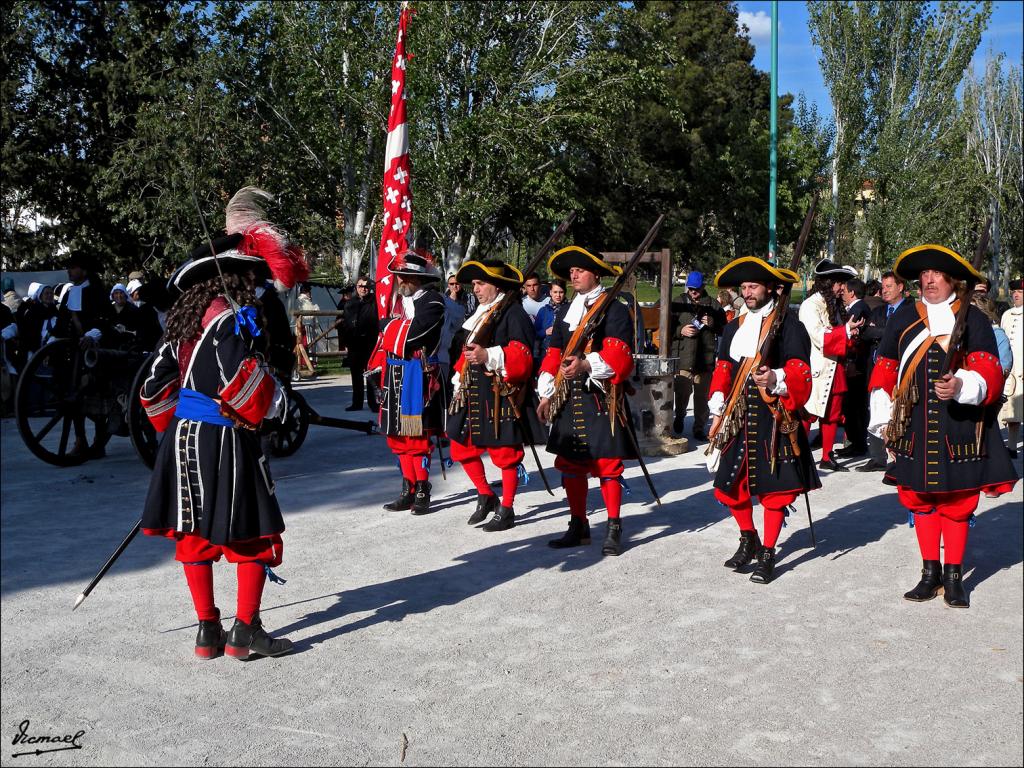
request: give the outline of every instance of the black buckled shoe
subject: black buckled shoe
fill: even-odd
[[[486,524],[482,526],[482,530],[489,532],[494,532],[507,530],[515,526],[515,515],[512,507],[501,506],[490,520]]]
[[[565,548],[583,545],[589,545],[591,541],[589,522],[586,518],[579,518],[571,515],[567,532],[559,539],[549,541],[548,546],[555,548]]]
[[[773,574],[775,562],[775,549],[772,547],[762,547],[758,555],[757,564],[749,579],[753,582],[763,584],[769,584],[773,579]]]
[[[944,593],[944,599],[947,606],[954,608],[968,608],[969,604],[962,583],[962,564],[945,564],[943,567],[942,584]]]
[[[494,494],[485,495],[483,494],[478,494],[476,509],[466,523],[470,525],[475,525],[485,520],[490,513],[496,511],[499,505],[498,497]]]
[[[430,505],[431,483],[428,481],[417,481],[415,485],[413,499],[411,509],[413,515],[424,515],[431,512]]]
[[[218,657],[225,651],[226,635],[220,620],[220,612],[217,608],[217,618],[210,620],[200,620],[195,645],[195,655],[201,659],[208,660]]]
[[[611,517],[608,521],[606,536],[602,548],[602,554],[606,556],[617,556],[621,554],[622,548],[621,542],[622,530],[622,526],[621,519],[617,518],[613,519]]]
[[[833,457],[828,460],[823,460],[819,462],[818,467],[821,469],[837,472],[845,472],[850,471],[848,467],[839,464]]]
[[[405,511],[411,509],[413,504],[413,485],[403,478],[403,490],[396,500],[383,505],[383,509],[391,511]]]
[[[724,566],[737,571],[751,562],[756,559],[762,547],[760,539],[756,530],[748,531],[741,530],[740,535],[740,545],[733,557],[724,562]]]
[[[228,635],[225,647],[225,654],[240,660],[246,660],[252,655],[274,657],[286,654],[293,650],[293,643],[287,638],[272,638],[263,627],[258,612],[253,618],[252,623],[248,624],[237,618]]]
[[[937,560],[924,560],[922,569],[920,582],[911,590],[903,595],[905,600],[919,602],[931,600],[943,591],[941,563]]]

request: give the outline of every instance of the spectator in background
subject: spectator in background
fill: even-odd
[[[120,283],[116,283],[109,293],[112,306],[110,321],[110,337],[107,344],[112,348],[125,351],[137,349],[140,318],[138,308],[130,302],[126,286]]]
[[[477,305],[477,301],[472,292],[465,291],[463,287],[458,281],[455,274],[448,276],[445,298],[450,300],[460,305],[463,309],[464,316],[463,319],[467,318],[475,312]]]
[[[991,293],[992,284],[990,279],[986,277],[975,285],[974,291],[974,295],[978,295],[992,299],[994,303],[994,307],[997,319],[1011,306],[1005,302],[999,301],[995,295]]]
[[[349,364],[352,380],[352,402],[345,410],[350,411],[361,410],[363,406],[364,392],[368,410],[379,411],[379,402],[377,393],[373,383],[366,380],[364,374],[377,339],[378,331],[378,319],[372,280],[367,275],[361,275],[355,283],[356,295],[344,305]]]
[[[692,393],[694,406],[693,435],[695,440],[704,440],[709,416],[708,393],[716,355],[717,339],[725,325],[725,316],[717,301],[708,295],[704,289],[703,274],[691,270],[686,279],[686,296],[671,303],[672,321],[670,331],[669,356],[679,360],[674,383],[674,411],[673,431],[683,433],[684,421]]]
[[[138,311],[138,342],[141,349],[154,350],[163,333],[163,326],[162,315],[149,297],[152,292],[152,283],[145,285],[139,277],[129,279],[126,289],[130,300]],[[141,274],[134,271],[132,274]]]
[[[872,279],[866,283],[864,301],[872,311],[885,305],[885,301],[881,296],[881,281],[877,279]]]
[[[740,307],[745,306],[741,297],[729,289],[723,289],[717,294],[717,299],[724,313],[726,323],[731,322],[740,312]]]
[[[877,356],[877,351],[888,320],[893,315],[906,299],[905,281],[893,272],[889,271],[883,274],[881,280],[881,296],[884,303],[872,311],[867,324],[861,329],[860,338],[867,346],[867,377],[869,381]],[[855,469],[860,472],[884,471],[887,467],[887,455],[883,440],[869,433],[867,439],[870,460]]]
[[[542,297],[541,292],[541,284],[538,274],[534,272],[526,276],[523,286],[523,290],[524,296],[521,304],[534,323],[541,307],[551,302],[549,297]]]
[[[549,303],[542,306],[535,319],[534,328],[537,341],[537,348],[534,355],[535,360],[541,360],[549,348],[553,326],[558,312],[568,306],[566,301],[567,291],[566,281],[556,277],[550,282],[549,297]]]
[[[999,418],[1008,428],[1007,445],[1013,458],[1017,458],[1022,419],[1024,419],[1024,282],[1019,278],[1010,283],[1011,296],[1013,305],[1001,315],[1000,326],[1006,334],[1015,353],[1011,370],[1004,387],[1005,402],[1000,411]]]
[[[53,288],[34,282],[30,287],[29,295],[22,306],[21,318],[18,322],[19,330],[19,359],[26,364],[31,357],[43,344],[44,328],[48,327],[57,314]]]
[[[851,346],[845,361],[846,369],[847,391],[844,402],[845,417],[844,422],[846,438],[851,445],[834,450],[834,455],[841,458],[861,457],[867,455],[868,393],[867,382],[869,346],[858,337]],[[866,326],[872,311],[865,300],[866,285],[860,278],[853,278],[847,281],[841,291],[848,319],[862,321]]]

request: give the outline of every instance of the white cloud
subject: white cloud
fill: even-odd
[[[763,11],[757,11],[755,14],[747,11],[740,11],[738,15],[738,23],[740,27],[747,27],[751,41],[756,45],[764,43],[770,43],[771,35],[771,16]]]

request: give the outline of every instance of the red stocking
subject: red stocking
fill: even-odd
[[[259,611],[266,574],[264,564],[257,562],[244,562],[237,565],[237,573],[238,585],[236,617],[247,624],[251,624],[254,616]]]
[[[942,521],[937,513],[933,512],[928,514],[914,513],[915,531],[916,531],[922,558],[923,560],[940,561],[940,537],[942,530]],[[947,549],[947,557],[949,553]]]
[[[427,481],[429,478],[429,463],[430,459],[429,455],[425,455],[421,456],[411,456],[416,481]]]
[[[941,525],[941,531],[944,550],[944,563],[951,565],[962,565],[965,550],[968,536],[969,526],[969,521],[958,521],[947,518],[936,513],[931,516],[938,518],[937,523]],[[938,559],[938,554],[932,559]]]
[[[215,605],[212,566],[211,562],[203,563],[187,563],[183,564],[184,573],[191,593],[197,616],[200,621],[217,619],[218,615]]]
[[[510,509],[513,505],[518,485],[518,469],[514,467],[502,469],[502,498],[501,505]]]
[[[785,519],[785,514],[783,510],[766,508],[764,510],[764,533],[762,542],[765,547],[774,547],[777,541]]]
[[[831,454],[836,435],[838,431],[838,423],[834,422],[821,422],[820,429],[822,440],[822,461],[827,461],[831,458]]]
[[[478,457],[473,457],[461,461],[464,470],[480,495],[494,495],[487,481],[485,471],[482,460]]]
[[[617,478],[602,478],[600,487],[603,499],[605,503],[609,519],[618,519],[620,515],[622,492],[622,485]]]
[[[588,480],[586,476],[575,476],[563,474],[563,486],[565,490],[570,509],[570,514],[575,517],[586,519],[586,505]]]
[[[411,485],[415,484],[416,476],[414,465],[416,458],[410,455],[402,454],[399,457],[403,478]]]

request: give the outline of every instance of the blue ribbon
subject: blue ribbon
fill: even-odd
[[[971,528],[975,527],[976,523],[976,517],[974,513],[972,513],[969,519],[969,528]]]
[[[530,481],[530,477],[523,463],[519,463],[517,466],[517,477],[520,484],[527,485]]]
[[[179,400],[175,411],[177,418],[201,422],[226,427],[235,427],[234,423],[220,413],[219,405],[213,398],[189,388],[182,388],[179,392]]]
[[[287,580],[283,578],[276,575],[272,569],[268,565],[264,565],[266,575],[269,580],[274,583],[283,585],[287,583]]]
[[[624,477],[620,476],[618,480],[622,487],[625,496],[631,496],[632,491],[630,487]]]
[[[257,322],[257,311],[255,307],[248,305],[239,308],[234,314],[235,318],[235,335],[241,335],[241,329],[244,327],[252,337],[257,337],[261,335],[261,331]]]
[[[911,529],[915,527],[914,516],[914,511],[908,511],[908,525]]]

